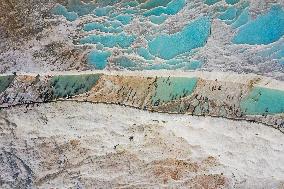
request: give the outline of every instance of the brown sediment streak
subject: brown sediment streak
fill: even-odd
[[[240,107],[240,101],[248,95],[252,87],[252,82],[256,86],[255,78],[247,79],[247,81],[236,82],[234,79],[214,79],[211,77],[205,77],[194,75],[195,77],[187,76],[193,78],[198,78],[194,90],[190,93],[186,93],[184,88],[180,94],[175,94],[171,101],[159,101],[159,103],[153,103],[153,97],[157,92],[157,77],[150,76],[145,73],[145,76],[137,75],[109,74],[111,75],[94,73],[100,77],[95,83],[88,87],[82,78],[85,74],[77,75],[70,75],[70,77],[63,77],[71,80],[65,82],[61,80],[60,88],[56,89],[54,85],[51,81],[53,76],[43,75],[45,76],[33,75],[21,75],[17,76],[6,90],[0,94],[0,107],[3,108],[23,104],[43,103],[55,101],[70,101],[100,103],[123,105],[140,109],[145,110],[164,113],[171,113],[186,114],[200,116],[205,116],[220,117],[237,120],[246,120],[265,124],[271,126],[284,133],[283,112],[276,114],[252,115],[246,115]],[[165,82],[158,85],[165,85],[162,92],[169,96],[168,92],[172,90],[173,85],[179,85],[180,83]],[[53,95],[60,93],[59,89],[64,91],[64,95],[59,98]],[[256,81],[261,84],[261,78]],[[91,90],[84,91],[87,87]],[[167,80],[167,77],[163,76],[164,80]],[[179,78],[178,82],[184,82]],[[55,75],[57,78],[61,75]],[[170,77],[174,79],[179,77]],[[273,83],[269,85],[273,87]]]

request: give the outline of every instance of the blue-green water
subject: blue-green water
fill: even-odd
[[[144,69],[149,70],[172,70],[176,68],[176,66],[173,66],[163,63],[159,64],[151,64]]]
[[[204,3],[208,5],[212,5],[220,1],[221,0],[205,0]]]
[[[107,28],[106,23],[100,23],[95,22],[91,23],[88,23],[84,25],[83,30],[86,31],[98,30],[102,32],[111,33],[119,33],[123,31],[124,30],[120,27],[116,28],[112,27],[108,27]]]
[[[152,16],[150,15],[160,16],[161,14],[174,15],[178,13],[184,6],[186,2],[184,1],[186,0],[172,0],[172,1],[168,3],[166,7],[157,7],[148,11],[147,10],[144,14],[144,16]]]
[[[4,92],[9,86],[13,81],[15,77],[14,75],[11,75],[7,76],[0,76],[0,93]]]
[[[101,75],[99,74],[93,74],[91,75],[69,75],[55,76],[51,79],[50,84],[52,87],[53,97],[56,98],[64,98],[70,96],[72,96],[84,93],[90,90],[96,84],[99,79]]]
[[[133,36],[127,35],[123,33],[115,35],[110,34],[108,35],[91,35],[81,39],[80,42],[82,44],[101,44],[105,46],[106,47],[113,47],[117,46],[123,48],[127,48],[132,44],[135,39],[135,37]]]
[[[114,0],[99,0],[93,1],[69,0],[63,5],[58,5],[51,10],[53,14],[64,16],[68,21],[73,21],[79,18],[82,22],[77,26],[81,27],[81,23],[85,24],[83,27],[85,37],[80,40],[80,44],[96,44],[96,50],[100,51],[109,48],[119,48],[125,57],[130,57],[130,59],[123,58],[122,60],[118,59],[118,64],[122,67],[134,69],[145,69],[156,70],[161,69],[174,70],[178,69],[183,70],[195,70],[201,68],[204,63],[192,60],[194,56],[189,53],[199,51],[206,43],[211,31],[211,19],[220,19],[225,23],[231,26],[234,36],[231,42],[235,44],[246,44],[255,45],[264,44],[264,50],[259,52],[258,57],[264,60],[273,59],[283,65],[284,54],[283,45],[277,45],[284,33],[284,14],[283,7],[271,4],[272,8],[254,18],[250,16],[250,9],[253,17],[256,14],[250,5],[249,1],[229,0],[200,0],[198,7],[206,7],[202,13],[203,16],[191,21],[186,25],[182,24],[184,27],[179,30],[168,28],[168,24],[176,20],[176,16],[172,16],[182,10],[187,2],[188,15],[191,10],[196,10],[196,5],[193,1],[181,0],[134,0],[130,1]],[[134,21],[141,26],[141,33],[139,32],[139,36],[135,36],[138,30],[134,27],[132,32],[128,24],[136,25]],[[92,16],[94,18],[92,23],[86,23],[85,21],[92,20]],[[171,32],[175,31],[177,33],[167,34],[168,29]],[[207,12],[208,5],[212,5],[209,12]],[[182,26],[178,23],[172,26]],[[107,49],[111,52],[115,49]],[[74,25],[78,24],[80,22],[75,22]],[[135,63],[130,61],[135,59]],[[141,47],[142,44],[147,47]],[[204,60],[201,55],[200,59]],[[132,43],[136,40],[137,43]],[[149,23],[150,20],[153,24]]]
[[[241,0],[225,0],[226,3],[229,4],[233,5],[239,2]]]
[[[163,70],[161,69],[168,70],[178,70],[176,69],[185,70],[195,70],[202,67],[203,63],[200,61],[194,60],[190,61],[186,61],[173,59],[171,60],[169,60],[163,63],[157,64],[151,64],[145,68],[143,69],[150,70]]]
[[[137,64],[135,62],[128,58],[123,56],[123,57],[118,58],[114,60],[114,63],[121,68],[126,68],[130,70],[136,70],[137,68]]]
[[[153,15],[149,17],[150,21],[155,24],[161,24],[169,17],[167,15],[163,14],[159,16],[157,16]]]
[[[169,3],[173,0],[151,0],[147,1],[139,7],[143,8],[141,9],[153,9],[153,8],[161,6],[166,7],[168,3]]]
[[[209,36],[211,27],[211,23],[208,17],[202,17],[196,20],[195,20],[188,25],[183,28],[180,32],[170,35],[164,34],[166,35],[161,35],[157,37],[148,43],[150,53],[155,56],[165,59],[169,60],[180,54],[191,51],[192,49],[204,46]]]
[[[130,2],[125,2],[124,1],[123,6],[125,6],[128,7],[126,6],[131,7],[135,7],[139,5],[140,4],[136,1],[128,1]]]
[[[197,60],[194,60],[189,63],[190,64],[185,65],[184,69],[187,70],[195,70],[202,67],[203,63],[202,62]]]
[[[122,0],[98,0],[94,1],[97,2],[95,3],[102,7],[109,6],[111,6],[121,1]]]
[[[102,8],[97,8],[94,10],[94,14],[97,16],[105,16],[109,15],[113,8],[114,7],[100,7]]]
[[[88,54],[87,61],[89,64],[94,65],[96,69],[101,70],[105,68],[107,64],[107,59],[110,57],[111,53],[109,52],[107,52],[95,50],[93,51],[92,51]]]
[[[124,15],[119,15],[114,18],[119,21],[124,25],[127,25],[128,24],[132,21],[133,17],[133,16],[126,14]]]
[[[140,47],[137,51],[138,55],[142,57],[146,60],[152,60],[155,58],[149,53],[148,49],[144,48],[145,47]]]
[[[282,49],[280,49],[276,52],[275,53],[273,56],[273,58],[278,59],[280,59],[284,57],[284,43],[281,48]]]
[[[284,113],[284,91],[278,90],[259,87],[256,87],[252,89],[252,90],[246,98],[242,100],[240,105],[241,109],[244,114],[252,115],[273,114],[280,113]]]
[[[82,16],[90,14],[93,14],[97,16],[105,16],[109,14],[113,9],[113,7],[108,5],[114,5],[112,4],[119,2],[116,0],[108,0],[101,1],[103,2],[98,1],[95,3],[92,2],[86,3],[80,0],[68,0],[67,3],[66,7],[62,5],[57,5],[56,8],[55,6],[51,12],[56,15],[62,15],[67,18],[66,19],[70,21],[74,21],[78,16]]]
[[[155,90],[155,94],[152,97],[152,104],[156,106],[162,103],[170,102],[170,101],[179,99],[183,97],[189,96],[194,90],[196,86],[198,79],[196,78],[182,78],[175,77],[177,78],[158,78],[155,85],[157,86]]]
[[[237,19],[233,22],[231,26],[234,28],[237,28],[241,26],[246,24],[250,19],[249,10],[249,8],[245,8],[247,9],[244,9]]]
[[[135,9],[136,10],[132,9],[125,9],[127,10],[123,10],[122,13],[125,14],[129,14],[127,15],[131,14],[129,15],[139,14],[139,10]]]
[[[58,5],[56,6],[51,10],[52,14],[56,15],[60,15],[65,17],[68,21],[73,21],[77,19],[78,17],[77,13],[73,12],[68,12],[68,11],[65,7],[61,5]]]
[[[81,16],[92,13],[93,11],[96,7],[97,6],[93,3],[92,2],[88,3],[84,3],[80,0],[70,0],[66,1],[68,2],[66,7],[69,12],[75,12],[80,16]]]
[[[276,59],[281,64],[283,64],[284,52],[284,40],[282,40],[284,39],[280,40],[274,43],[269,46],[268,47],[268,48],[258,53],[259,56],[260,54],[260,56],[272,59]]]
[[[258,17],[254,20],[252,20],[248,23],[240,28],[238,32],[233,39],[232,42],[236,44],[248,44],[252,45],[261,44],[268,44],[276,41],[280,39],[284,34],[284,12],[281,6],[273,6],[268,13],[265,14]]]
[[[234,7],[229,7],[226,11],[219,16],[220,19],[223,20],[231,20],[235,19],[236,15],[237,15],[237,11],[239,11]]]
[[[114,20],[112,21],[105,22],[107,23],[105,24],[109,27],[113,27],[112,28],[118,29],[123,27],[123,25],[120,21]]]

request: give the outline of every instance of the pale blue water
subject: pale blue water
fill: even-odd
[[[240,28],[238,32],[233,39],[232,42],[236,44],[248,44],[252,45],[261,44],[268,44],[276,41],[280,39],[284,34],[284,13],[283,9],[279,6],[273,6],[268,13],[265,14],[257,17],[255,20],[252,20],[248,23]]]
[[[166,7],[168,3],[169,3],[173,0],[151,0],[147,1],[139,7],[143,8],[141,9],[153,9],[153,8],[161,6]]]
[[[108,6],[118,2],[118,0],[110,0],[96,1],[96,3],[92,2],[84,2],[80,0],[68,0],[67,3],[66,8],[67,12],[73,12],[77,14],[78,16],[82,16],[90,14],[94,14],[97,16],[105,16],[109,14],[113,8],[112,6]]]
[[[284,57],[284,48],[283,46],[280,50],[279,48],[279,52],[278,50],[273,57],[273,58],[280,59]]]
[[[128,24],[132,21],[133,17],[133,16],[126,14],[124,15],[119,15],[114,18],[119,21],[124,25],[127,25]]]
[[[145,66],[145,70],[172,70],[173,68],[174,67],[167,64],[161,63],[163,64],[152,64],[146,67]]]
[[[137,51],[138,55],[142,57],[146,60],[152,60],[155,58],[149,53],[148,49],[144,48],[145,47],[140,47]]]
[[[237,12],[239,10],[234,7],[229,7],[225,12],[221,14],[218,18],[222,20],[232,20],[236,18]]]
[[[167,15],[163,14],[159,16],[157,16],[153,15],[149,17],[150,21],[155,24],[161,24],[169,17]]]
[[[117,28],[109,27],[106,26],[106,23],[102,24],[104,23],[100,23],[94,22],[93,23],[89,23],[84,25],[83,30],[86,31],[98,30],[102,32],[111,33],[119,33],[123,31],[124,30],[120,27]]]
[[[123,10],[122,13],[127,14],[138,14],[139,12],[136,8],[135,10],[133,9],[125,9],[127,10]]]
[[[233,5],[239,2],[241,0],[225,0],[226,3],[229,4]]]
[[[122,0],[96,0],[95,2],[102,7],[106,6],[113,5],[121,1]]]
[[[72,96],[84,93],[90,90],[97,82],[101,76],[101,74],[92,74],[90,75],[84,74],[82,75],[63,75],[53,76],[50,81],[52,88],[53,96],[56,98],[64,98],[70,96]]]
[[[186,0],[172,0],[172,1],[168,3],[166,7],[157,7],[145,12],[144,15],[145,16],[149,16],[153,15],[160,16],[161,14],[174,15],[180,11],[184,6],[186,2],[184,1]]]
[[[107,64],[107,59],[110,57],[111,53],[109,52],[107,52],[95,50],[93,51],[91,51],[88,56],[87,61],[89,64],[94,65],[96,69],[101,70],[105,68]]]
[[[80,0],[70,0],[66,1],[68,2],[66,7],[69,12],[75,12],[80,16],[81,16],[92,13],[93,11],[96,7],[96,5],[95,4],[91,2],[89,3],[85,3]]]
[[[209,36],[211,27],[211,23],[208,17],[202,17],[200,18],[195,20],[183,28],[180,32],[170,35],[167,34],[161,35],[149,42],[148,47],[151,54],[158,57],[169,60],[180,54],[191,51],[192,49],[204,46]]]
[[[123,26],[121,22],[116,20],[112,21],[108,21],[107,23],[109,27],[110,26],[116,29],[121,28]]]
[[[73,12],[68,12],[68,11],[65,7],[61,5],[58,5],[56,6],[51,10],[52,14],[56,15],[60,15],[65,17],[68,21],[75,21],[78,17],[77,13]]]
[[[243,113],[250,115],[272,114],[280,113],[284,113],[284,91],[278,90],[259,87],[254,87],[250,93],[246,98],[242,100],[240,105]]]
[[[160,64],[155,64],[153,63],[143,69],[150,70],[163,70],[161,69],[168,70],[178,70],[176,69],[185,70],[195,70],[202,67],[203,63],[200,61],[194,60],[190,61],[186,61],[174,59],[172,59]]]
[[[125,2],[124,1],[123,6],[135,7],[139,5],[140,4],[136,1],[131,1],[127,2]]]
[[[113,7],[112,7],[108,6],[110,7],[105,7],[97,8],[94,10],[94,14],[97,16],[105,16],[110,15],[108,14],[112,11]]]
[[[258,57],[266,59],[274,59],[283,65],[283,59],[284,50],[283,45],[281,46],[276,44],[284,33],[283,31],[284,23],[283,25],[284,11],[280,6],[274,6],[255,19],[250,17],[250,11],[249,2],[236,0],[200,0],[208,5],[212,5],[209,13],[204,10],[204,15],[210,15],[207,17],[202,17],[192,21],[174,34],[165,34],[164,22],[174,14],[178,13],[184,6],[186,1],[189,4],[188,9],[195,8],[194,1],[178,0],[146,0],[129,1],[115,0],[98,0],[94,1],[68,0],[66,7],[60,5],[53,8],[52,14],[63,15],[68,21],[74,21],[80,16],[88,15],[90,17],[98,18],[98,16],[105,16],[99,19],[104,22],[98,22],[88,23],[83,26],[83,30],[88,32],[93,30],[100,31],[91,33],[100,33],[97,35],[92,35],[84,37],[80,41],[81,44],[95,43],[97,50],[102,50],[106,47],[112,48],[117,46],[126,56],[124,57],[138,56],[139,63],[133,62],[129,59],[124,58],[117,61],[120,65],[134,69],[164,69],[173,70],[177,69],[186,70],[195,70],[201,68],[203,64],[201,61],[192,61],[192,55],[190,52],[197,51],[206,44],[211,28],[211,19],[220,19],[227,24],[230,24],[235,34],[232,40],[233,43],[240,44],[249,44],[254,45],[263,44],[267,45],[266,51],[260,51]],[[143,23],[151,21],[151,32],[148,31],[144,34],[138,37],[143,40],[148,40],[147,48],[137,46],[132,44],[136,37],[135,35],[129,35],[122,31],[132,22],[135,17],[141,26],[144,27]],[[154,61],[158,57],[163,59],[161,64],[155,64]],[[209,8],[205,4],[201,6]],[[104,36],[100,32],[106,33]],[[127,33],[133,33],[128,30]]]
[[[271,48],[265,52],[261,53],[264,55],[268,56],[272,56],[274,58],[279,59],[283,57],[284,57],[284,45],[283,40],[281,44],[281,42],[276,44],[271,47],[273,48]]]
[[[249,8],[245,8],[247,9],[244,9],[238,18],[233,22],[231,26],[234,28],[237,28],[241,26],[246,24],[250,19],[249,10]]]
[[[183,97],[188,96],[193,92],[196,86],[198,79],[196,78],[181,78],[176,77],[174,78],[158,78],[156,84],[157,82],[157,89],[156,87],[155,93],[152,97],[152,104],[156,106],[162,103],[165,103],[170,101],[173,100],[179,99]]]
[[[120,67],[123,68],[127,68],[129,70],[136,70],[137,68],[137,64],[133,61],[130,59],[126,57],[121,57],[119,58],[114,60],[115,64]]]
[[[195,70],[202,67],[203,63],[202,62],[197,60],[194,60],[190,62],[190,64],[185,65],[184,69],[185,68],[187,70]]]
[[[189,61],[185,61],[181,59],[171,59],[173,60],[169,60],[164,63],[168,65],[173,65],[174,67],[174,69],[183,68],[185,70],[195,70],[201,67],[204,64],[200,61],[194,60]]]
[[[101,44],[105,46],[106,47],[113,47],[118,46],[122,48],[127,48],[132,44],[135,39],[135,37],[133,36],[127,35],[123,33],[115,35],[110,34],[106,35],[91,35],[81,39],[80,42],[82,44]]]
[[[212,16],[214,13],[222,13],[226,11],[228,9],[226,7],[222,6],[216,6],[215,8],[214,6],[214,11],[213,11],[208,14]]]
[[[220,1],[221,0],[205,0],[204,3],[208,5],[212,5]]]
[[[268,48],[258,53],[258,55],[262,56],[263,57],[267,57],[271,59],[277,59],[282,65],[283,60],[280,60],[284,58],[284,39],[283,39],[281,40],[280,40],[272,44],[270,45],[272,46],[268,46]]]

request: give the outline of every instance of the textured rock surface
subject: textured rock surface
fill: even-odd
[[[111,105],[69,102],[46,103],[27,106],[11,107],[0,112],[1,146],[0,154],[1,188],[133,188],[213,188],[283,188],[283,173],[284,147],[282,142],[284,135],[277,130],[259,125],[241,121],[231,121],[218,118],[209,118],[191,117],[183,115],[172,115],[152,113]]]
[[[283,80],[283,50],[284,18],[283,2],[279,0],[268,1],[250,0],[240,0],[233,3],[229,1],[179,0],[166,1],[161,4],[154,0],[142,1],[82,1],[78,0],[62,1],[40,1],[36,0],[24,1],[4,0],[0,5],[2,26],[0,30],[1,36],[0,72],[24,71],[28,72],[97,69],[159,70],[163,69],[170,70],[184,70],[229,71],[240,73],[254,73]],[[106,64],[102,64],[101,60],[105,58]],[[29,16],[23,16],[27,11]]]

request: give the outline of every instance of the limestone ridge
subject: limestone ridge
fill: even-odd
[[[156,112],[187,114],[192,115],[222,117],[232,119],[240,119],[263,123],[280,130],[284,133],[284,90],[258,85],[265,79],[260,78],[250,77],[245,81],[239,82],[227,81],[197,76],[176,77],[176,76],[169,77],[163,76],[159,77],[135,75],[110,75],[102,73],[90,73],[78,75],[42,75],[32,76],[28,75],[8,76],[0,76],[1,81],[5,81],[1,87],[0,94],[0,107],[3,108],[25,104],[44,103],[54,101],[70,101],[118,104]]]

